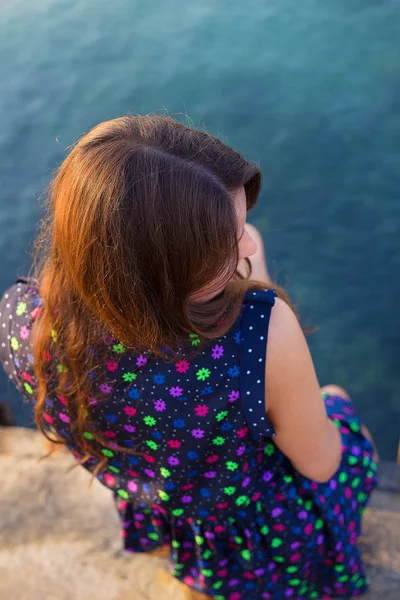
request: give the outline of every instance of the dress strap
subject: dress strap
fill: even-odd
[[[271,310],[275,302],[276,294],[275,290],[247,291],[242,313],[241,328],[240,388],[243,409],[249,426],[255,438],[260,442],[266,437],[273,437],[275,433],[266,415],[265,400],[265,373],[266,351],[268,332]]]

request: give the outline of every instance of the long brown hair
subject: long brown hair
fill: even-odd
[[[244,294],[250,283],[237,275],[232,278],[238,262],[237,225],[232,193],[244,185],[248,210],[255,205],[261,186],[261,170],[214,136],[164,116],[126,116],[99,124],[78,141],[57,171],[50,185],[46,204],[47,212],[37,244],[35,273],[44,309],[34,331],[34,361],[37,383],[36,422],[46,436],[42,418],[44,401],[50,390],[62,397],[67,405],[71,429],[76,445],[85,452],[99,455],[95,442],[85,437],[90,419],[91,371],[98,369],[99,355],[94,358],[88,348],[101,348],[105,335],[113,336],[122,351],[149,351],[156,355],[162,354],[166,348],[175,352],[190,333],[205,339],[221,336],[231,327],[239,313]],[[230,281],[216,299],[203,304],[190,302],[191,295],[214,281],[220,276]]]

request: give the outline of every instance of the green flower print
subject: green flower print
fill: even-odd
[[[122,378],[124,381],[125,382],[132,382],[136,380],[137,378],[137,377],[136,373],[132,372],[128,372],[123,374]]]
[[[228,414],[228,411],[225,410],[220,412],[216,415],[216,420],[219,422],[223,420]]]
[[[146,443],[147,446],[153,450],[157,450],[158,448],[158,444],[152,440],[147,440]]]
[[[237,506],[248,506],[250,502],[250,498],[248,496],[244,495],[242,495],[237,498],[235,502]]]
[[[198,380],[200,380],[204,381],[210,376],[211,372],[209,369],[205,368],[202,368],[198,370],[196,374]]]
[[[273,444],[271,443],[267,445],[264,450],[264,453],[268,455],[268,456],[272,456],[275,452],[275,448]]]
[[[111,450],[107,449],[103,449],[102,452],[104,455],[110,458],[114,456],[114,454]]]
[[[119,343],[113,345],[113,351],[118,354],[122,354],[125,352],[125,348],[123,344]]]
[[[227,461],[226,464],[226,468],[231,471],[235,471],[238,467],[239,466],[238,463],[231,461]]]
[[[27,308],[27,304],[24,302],[19,302],[16,309],[16,314],[17,316],[21,316],[26,312]]]
[[[200,344],[201,342],[201,341],[200,337],[196,334],[189,334],[189,338],[192,346],[196,346]]]
[[[156,425],[156,419],[150,416],[145,416],[143,420],[144,420],[144,423],[148,426],[152,426]]]
[[[30,394],[33,394],[33,390],[30,384],[26,382],[24,382],[24,387],[26,391]]]
[[[212,440],[212,443],[217,446],[222,446],[225,442],[225,438],[222,437],[222,436],[218,436]]]
[[[159,497],[164,501],[168,501],[170,498],[169,494],[168,494],[163,490],[159,490],[158,493]]]
[[[16,337],[12,336],[10,342],[11,342],[11,346],[14,351],[17,351],[19,347],[19,343]]]

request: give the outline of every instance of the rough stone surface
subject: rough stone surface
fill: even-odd
[[[128,555],[121,550],[118,520],[110,492],[95,480],[89,489],[90,476],[81,468],[72,468],[74,461],[63,449],[44,460],[40,460],[47,450],[38,432],[16,428],[0,428],[0,600],[184,600],[206,598],[192,592],[169,575],[167,558],[164,551],[154,555]],[[400,491],[397,485],[399,468],[384,465],[382,469],[382,488],[376,492],[364,519],[364,534],[360,544],[368,567],[371,588],[364,600],[397,600],[400,596]]]

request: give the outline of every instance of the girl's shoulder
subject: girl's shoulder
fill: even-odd
[[[6,373],[24,393],[27,388],[21,389],[18,375],[24,362],[26,373],[33,364],[33,358],[30,351],[29,340],[34,321],[40,315],[42,302],[40,298],[36,281],[30,278],[20,278],[5,291],[0,300],[0,360]]]

